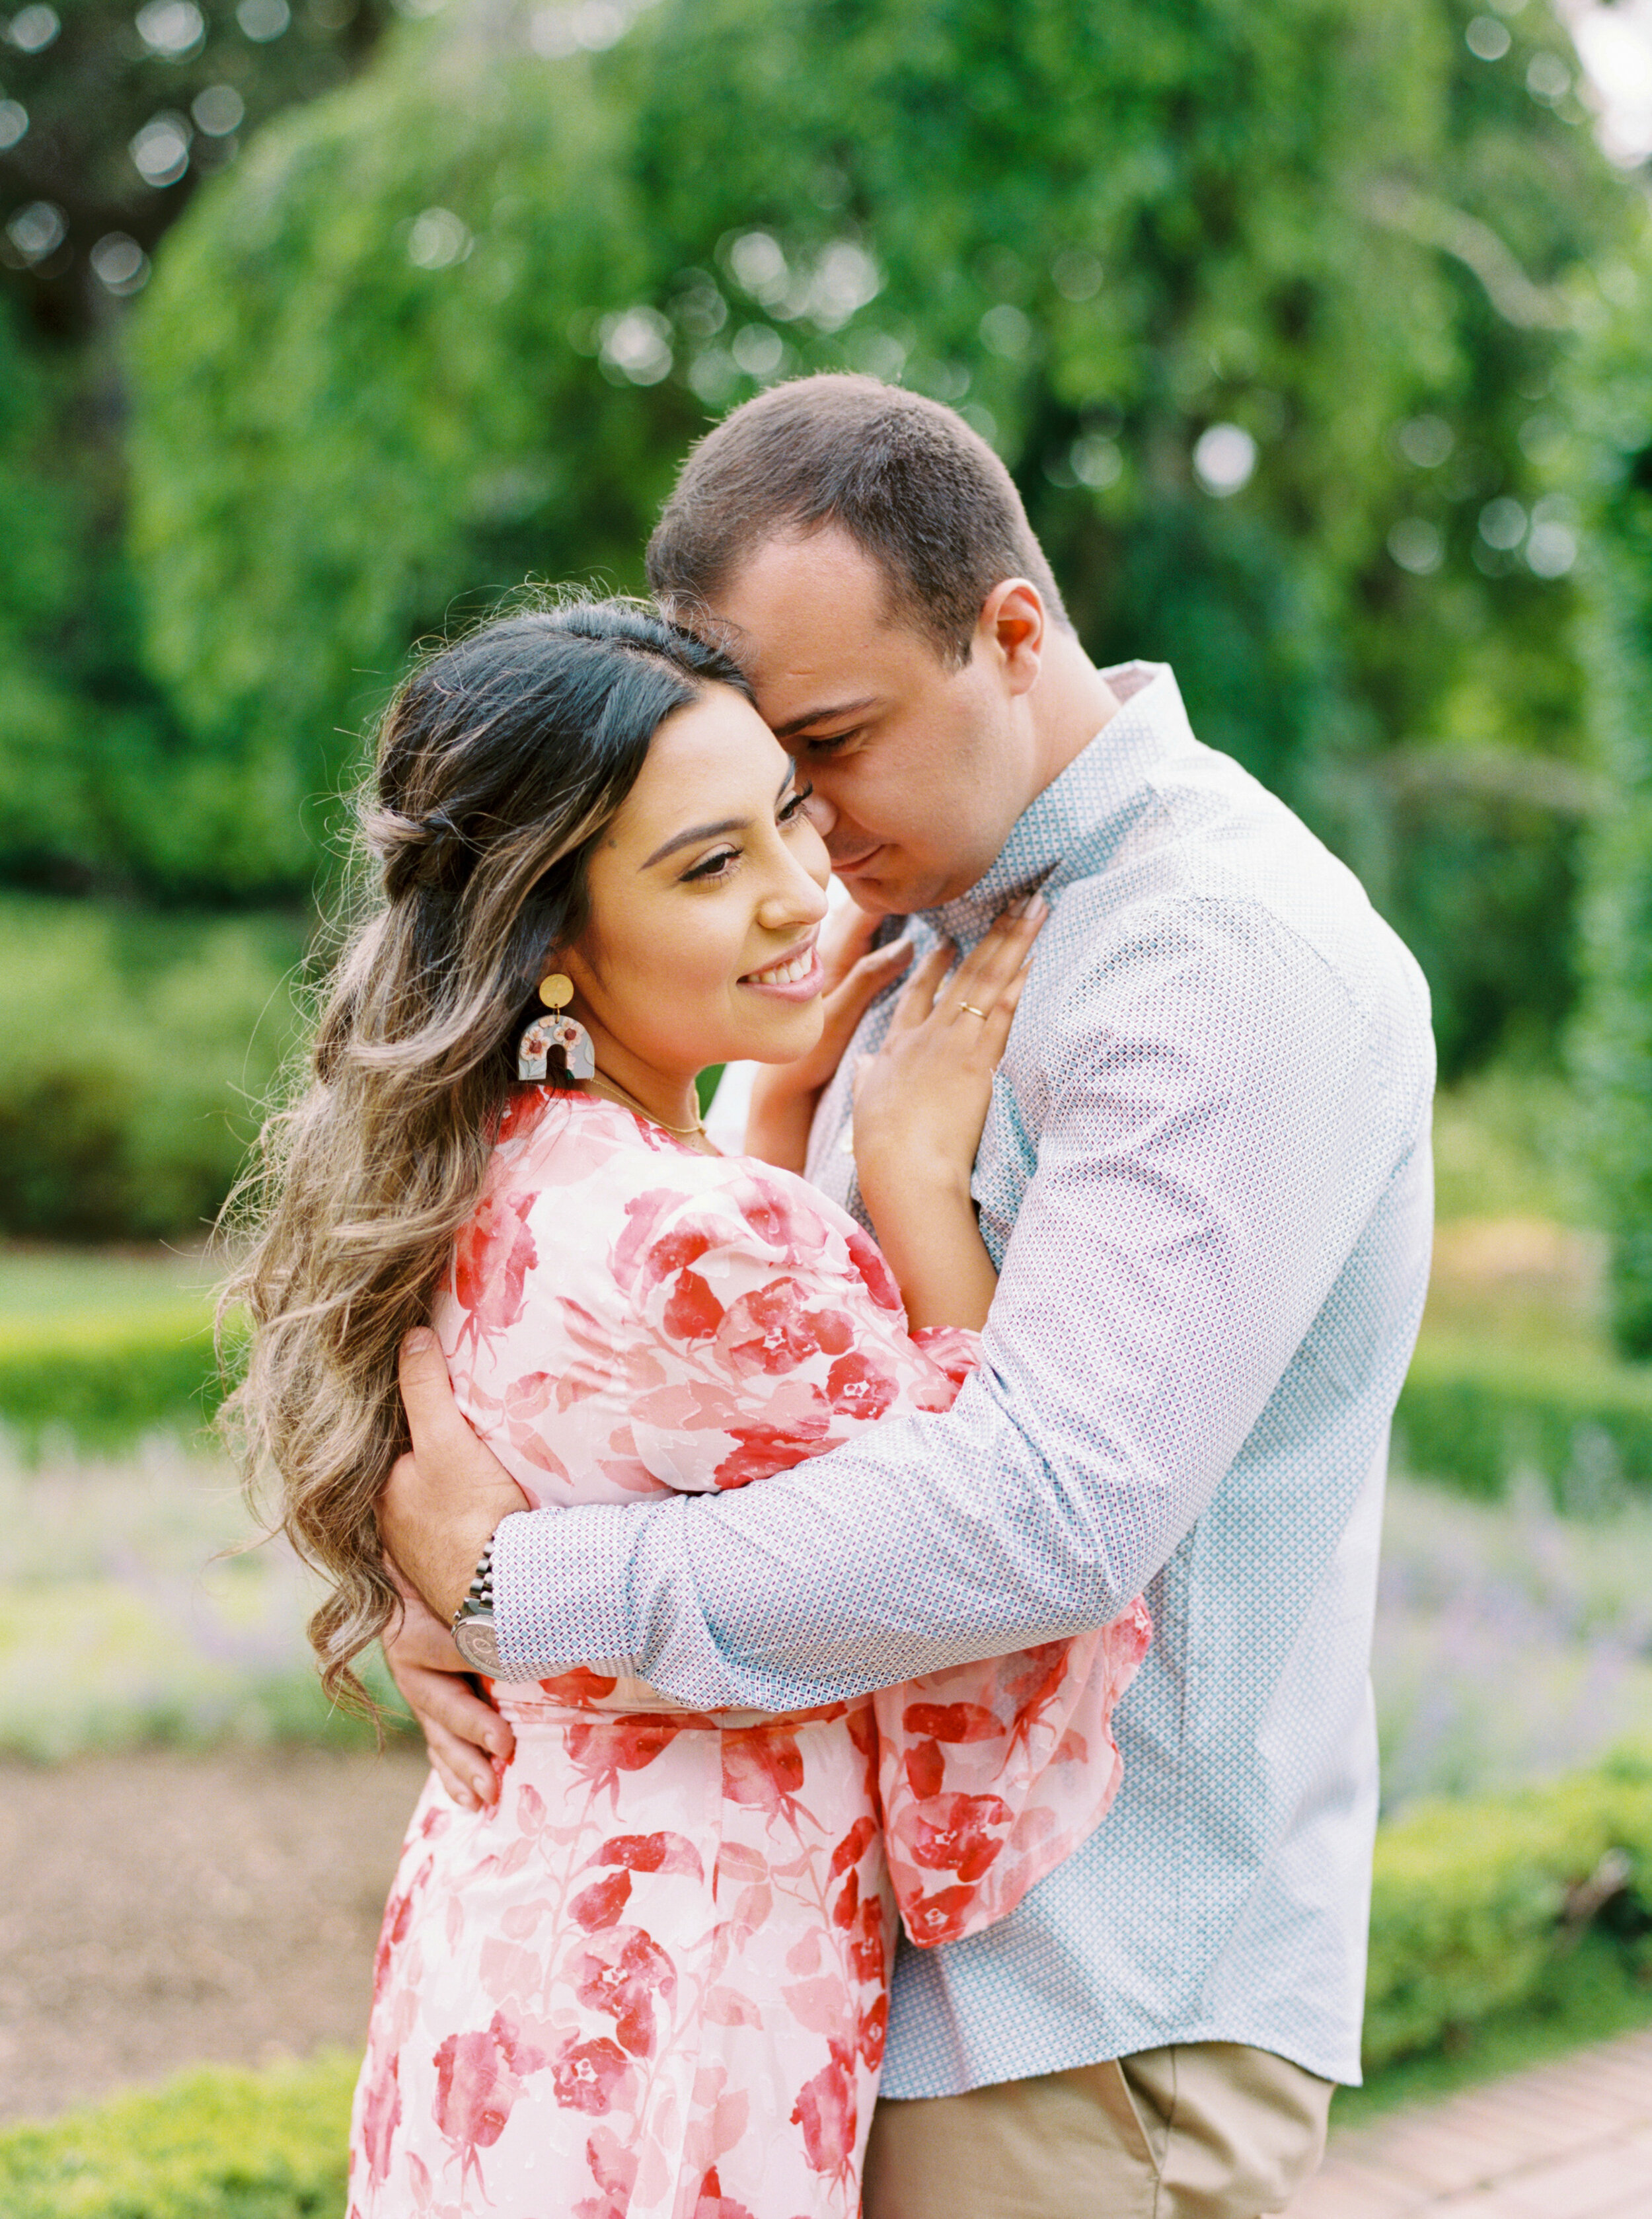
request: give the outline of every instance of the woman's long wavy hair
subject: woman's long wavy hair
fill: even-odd
[[[661,722],[717,682],[749,691],[726,656],[640,604],[605,600],[516,610],[431,655],[404,682],[381,720],[374,770],[359,799],[357,858],[345,937],[295,1097],[265,1122],[254,1167],[227,1209],[229,1227],[252,1232],[252,1251],[224,1290],[223,1307],[244,1306],[252,1326],[246,1371],[226,1407],[226,1425],[252,1492],[332,1587],[307,1627],[328,1694],[358,1705],[365,1700],[351,1661],[386,1628],[400,1606],[383,1561],[375,1504],[393,1460],[408,1444],[395,1378],[399,1345],[407,1327],[425,1321],[455,1239],[477,1202],[494,1134],[514,1081],[514,1048],[550,958],[577,940],[587,921],[587,859],[634,785]]]

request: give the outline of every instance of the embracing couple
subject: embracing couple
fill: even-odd
[[[738,409],[690,455],[649,550],[655,602],[524,606],[426,659],[386,712],[363,828],[376,879],[320,1020],[309,1087],[270,1131],[265,1221],[241,1284],[257,1327],[241,1410],[299,1545],[332,1582],[311,1631],[330,1687],[381,1634],[435,1761],[388,1907],[351,2152],[356,2219],[1251,2219],[1282,2209],[1318,2162],[1332,2083],[1357,2079],[1377,1759],[1368,1666],[1388,1434],[1427,1277],[1432,1049],[1422,979],[1347,871],[1235,763],[1196,742],[1167,668],[1090,663],[1003,464],[954,413],[870,380],[821,376],[777,388]],[[705,1138],[696,1075],[735,1060],[760,1064],[743,1155]],[[832,868],[857,905],[823,930]]]

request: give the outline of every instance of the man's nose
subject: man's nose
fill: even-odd
[[[829,837],[837,821],[839,811],[817,789],[811,793],[804,805],[804,813],[823,838]]]

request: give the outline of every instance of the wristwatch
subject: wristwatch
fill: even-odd
[[[454,1616],[451,1631],[455,1643],[467,1663],[477,1672],[493,1679],[505,1676],[495,1639],[493,1585],[493,1541],[491,1538],[482,1552],[467,1592]]]

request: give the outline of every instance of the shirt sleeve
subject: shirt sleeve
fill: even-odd
[[[805,1707],[1099,1628],[1121,1617],[1179,1545],[1258,1420],[1425,1115],[1382,1034],[1321,955],[1260,904],[1189,900],[1158,908],[1067,980],[1037,1055],[1015,1077],[1017,1116],[1036,1140],[1036,1159],[1008,1248],[978,1368],[947,1412],[888,1417],[842,1445],[735,1496],[517,1515],[500,1526],[494,1554],[499,1643],[508,1668],[525,1677],[601,1658],[703,1706]]]

